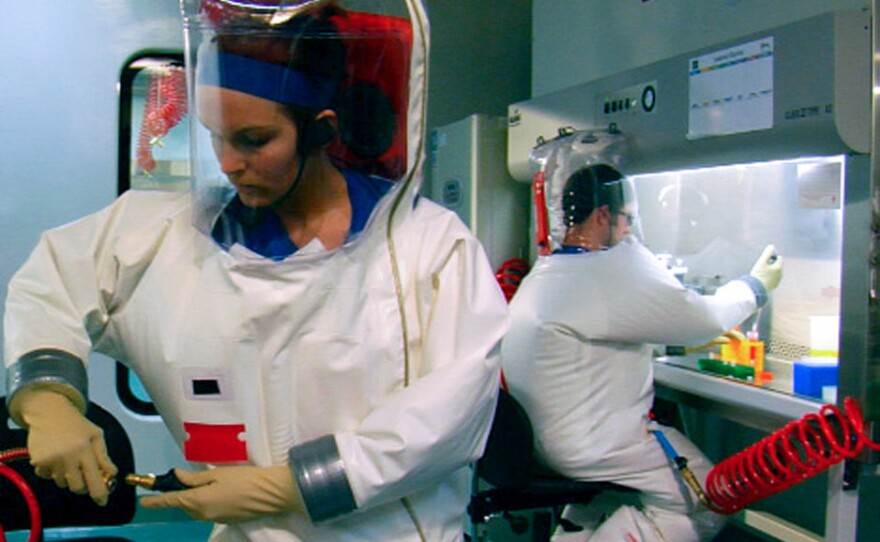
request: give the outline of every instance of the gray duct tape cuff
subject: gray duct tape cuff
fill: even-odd
[[[65,395],[83,412],[88,401],[87,384],[87,373],[83,362],[77,357],[65,351],[53,349],[40,349],[25,354],[15,363],[7,369],[6,382],[7,387],[6,398],[7,407],[11,403],[15,394],[23,388],[33,385],[45,386]]]
[[[757,307],[760,308],[764,306],[769,299],[769,295],[761,281],[750,275],[744,275],[738,278],[746,283],[755,294]]]
[[[290,466],[301,493],[308,513],[312,521],[316,523],[328,520],[355,510],[357,506],[346,475],[345,469],[333,436],[328,435],[291,448],[289,452]]]

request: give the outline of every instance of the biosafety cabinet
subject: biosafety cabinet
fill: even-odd
[[[721,284],[747,273],[765,245],[773,243],[784,260],[784,278],[768,304],[741,326],[763,350],[760,371],[754,366],[756,354],[716,350],[688,351],[673,345],[658,345],[654,366],[658,395],[772,434],[827,404],[842,406],[846,396],[854,399],[868,423],[866,435],[877,441],[874,429],[880,417],[880,254],[876,239],[878,185],[876,128],[878,111],[871,87],[877,87],[873,51],[877,50],[870,10],[827,13],[511,105],[508,114],[508,169],[517,180],[530,184],[542,166],[533,158],[540,147],[577,136],[581,148],[597,147],[585,161],[608,161],[634,180],[644,241],[688,287],[710,295]],[[854,540],[856,491],[844,491],[843,462],[831,470],[825,540]],[[873,467],[878,460],[867,448],[850,462]]]

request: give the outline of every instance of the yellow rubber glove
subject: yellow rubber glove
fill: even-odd
[[[263,516],[295,511],[303,514],[305,510],[301,495],[288,466],[261,467],[247,466],[233,466],[216,468],[198,472],[175,469],[175,474],[182,483],[193,488],[181,491],[175,491],[143,497],[140,501],[141,506],[149,509],[180,508],[195,519],[220,523],[236,523],[252,520]]]
[[[760,281],[765,288],[768,294],[779,285],[782,278],[783,258],[777,255],[774,245],[767,245],[751,270],[750,275]]]
[[[36,475],[48,479],[53,479],[58,486],[79,494],[87,493],[98,505],[106,505],[110,491],[105,480],[116,475],[117,469],[107,454],[102,430],[83,416],[68,398],[61,394],[43,389],[23,389],[14,396],[10,411],[28,429],[27,448]]]
[[[746,336],[741,331],[735,330],[731,330],[703,345],[695,347],[687,347],[686,352],[691,353],[706,350],[729,343],[731,340],[740,341],[746,341]]]

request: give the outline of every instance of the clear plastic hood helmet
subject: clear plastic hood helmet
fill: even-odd
[[[535,217],[547,233],[547,239],[540,240],[550,251],[560,249],[569,228],[582,221],[596,208],[606,207],[608,212],[625,235],[641,241],[642,237],[636,194],[632,181],[615,169],[621,163],[628,140],[621,132],[610,130],[563,131],[556,139],[540,143],[531,151],[530,160],[536,172],[536,179],[540,179],[543,198],[535,198]]]
[[[625,236],[630,235],[641,239],[638,216],[638,205],[632,181],[610,166],[602,163],[583,166],[571,172],[566,181],[561,194],[562,220],[566,228],[570,229],[585,221],[596,209],[607,211],[609,216],[613,241],[604,244],[609,248]]]
[[[191,163],[197,206],[194,219],[198,228],[209,235],[222,209],[238,194],[245,205],[258,212],[280,205],[307,181],[309,164],[321,153],[337,168],[348,168],[394,182],[398,198],[413,198],[421,181],[427,27],[420,3],[409,0],[387,1],[371,0],[340,2],[333,0],[182,0],[185,26],[191,119]],[[260,187],[237,176],[237,171],[266,136],[259,129],[224,133],[224,127],[235,126],[235,110],[217,97],[236,96],[243,103],[237,107],[251,115],[254,109],[247,101],[268,100],[293,120],[296,128],[287,146],[296,151],[278,165],[278,187],[270,194],[249,194]],[[403,212],[408,206],[393,206]]]

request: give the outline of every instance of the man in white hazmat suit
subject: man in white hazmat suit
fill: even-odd
[[[479,243],[453,213],[417,196],[422,162],[427,24],[420,4],[405,2],[409,18],[346,10],[333,2],[183,0],[190,45],[199,52],[186,61],[198,71],[191,111],[199,117],[194,158],[196,192],[128,192],[100,212],[45,233],[29,259],[11,280],[5,316],[5,355],[10,413],[29,430],[28,449],[38,474],[103,503],[108,497],[103,478],[117,472],[106,454],[101,432],[81,415],[88,400],[85,365],[92,349],[122,361],[138,375],[194,470],[175,469],[186,490],[145,496],[140,504],[150,508],[178,507],[197,518],[216,522],[212,541],[460,541],[470,486],[470,464],[483,453],[498,387],[498,345],[507,327],[507,307]],[[386,100],[356,100],[357,107],[344,108],[341,93],[365,86],[383,91]],[[359,62],[370,56],[405,61],[396,67],[380,66],[373,80]],[[363,127],[385,118],[379,149],[363,143]],[[353,163],[375,156],[392,178],[381,178]],[[226,181],[204,185],[218,166]],[[394,76],[404,82],[399,93],[385,85]],[[391,104],[356,119],[373,103]],[[358,50],[362,40],[375,54]],[[324,69],[324,60],[341,64]]]
[[[552,254],[538,260],[511,301],[511,328],[502,345],[503,373],[511,394],[521,402],[534,424],[536,450],[543,462],[567,477],[590,481],[612,481],[638,490],[638,506],[620,505],[601,525],[587,525],[583,532],[557,533],[553,540],[685,542],[711,539],[723,524],[723,518],[709,511],[693,496],[649,429],[659,427],[648,419],[653,402],[652,345],[703,345],[734,328],[764,303],[781,278],[782,258],[772,257],[773,247],[766,248],[749,275],[725,284],[709,297],[685,288],[655,256],[628,233],[638,220],[634,194],[628,179],[606,164],[596,164],[580,168],[568,178],[561,200],[567,228],[561,246]],[[663,427],[663,433],[702,483],[711,466],[697,448],[673,428]],[[569,507],[565,517],[579,523],[592,517],[580,507]]]

